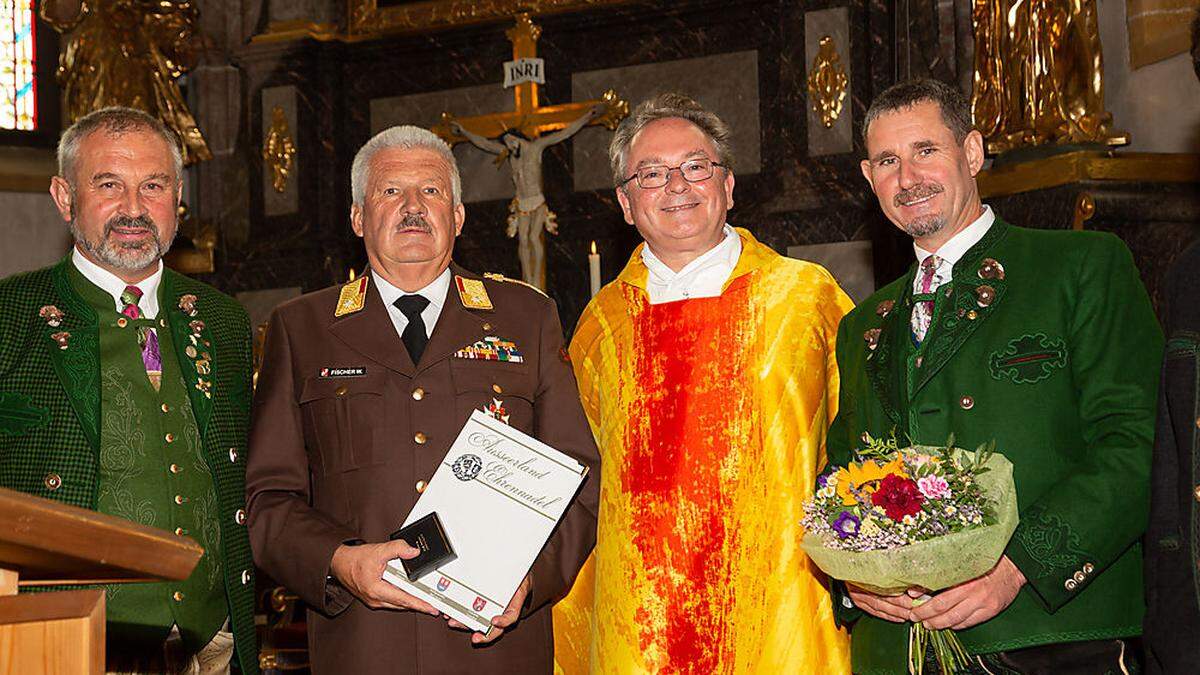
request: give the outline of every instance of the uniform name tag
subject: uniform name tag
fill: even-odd
[[[323,368],[320,370],[319,377],[324,378],[359,377],[365,376],[368,373],[365,367],[359,366],[355,367]]]

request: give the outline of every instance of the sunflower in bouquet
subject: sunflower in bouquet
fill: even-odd
[[[899,447],[895,439],[876,439],[864,434],[865,446],[848,466],[832,466],[818,478],[817,492],[805,505],[803,549],[827,575],[881,595],[897,595],[917,586],[931,592],[948,588],[986,573],[998,562],[1017,524],[1017,503],[1011,463],[989,443],[972,452],[954,446],[953,436],[943,447],[923,446]],[[966,666],[969,656],[952,630],[929,630],[916,623],[910,629],[909,670],[918,675],[923,671],[925,647],[931,647],[944,674]]]

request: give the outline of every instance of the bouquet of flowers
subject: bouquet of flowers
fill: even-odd
[[[880,440],[864,435],[867,447],[859,451],[857,460],[844,467],[832,467],[819,477],[816,495],[805,504],[803,549],[826,574],[881,595],[897,595],[915,586],[933,592],[973,579],[989,571],[999,561],[1017,524],[1017,503],[1011,463],[988,443],[973,452],[954,447],[953,436],[944,447],[914,446],[900,448],[894,439]],[[910,630],[909,671],[918,675],[922,672],[926,647],[931,645],[942,672],[949,673],[967,665],[969,657],[952,630],[929,630],[915,623]]]

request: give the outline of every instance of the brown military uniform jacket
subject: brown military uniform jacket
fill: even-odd
[[[257,388],[247,473],[250,535],[256,563],[315,609],[308,614],[309,653],[315,673],[551,673],[553,665],[551,604],[565,595],[594,544],[598,504],[599,456],[579,400],[554,302],[519,283],[486,279],[482,281],[494,310],[467,308],[453,280],[421,361],[414,367],[374,285],[368,284],[363,309],[335,318],[339,286],[303,296],[278,307],[270,320],[265,358]],[[508,423],[590,466],[590,476],[531,570],[532,590],[522,620],[491,645],[472,648],[468,633],[448,629],[443,619],[412,612],[371,610],[327,577],[333,552],[341,544],[355,540],[385,542],[414,506],[420,482],[430,478],[472,411],[485,408],[498,398],[509,415]],[[514,343],[525,359],[521,363],[464,358],[454,353],[490,336]],[[467,279],[482,279],[452,264],[451,272]],[[362,369],[361,374],[335,376],[339,369]]]

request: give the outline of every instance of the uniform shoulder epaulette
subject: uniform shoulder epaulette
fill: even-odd
[[[504,282],[517,284],[528,287],[545,297],[549,297],[546,292],[532,284],[521,280],[509,278],[501,274],[488,272],[490,273],[484,273],[483,276],[488,279],[499,282]]]
[[[364,274],[360,277],[343,285],[340,292],[335,312],[335,318],[360,311],[364,308],[370,276]]]

